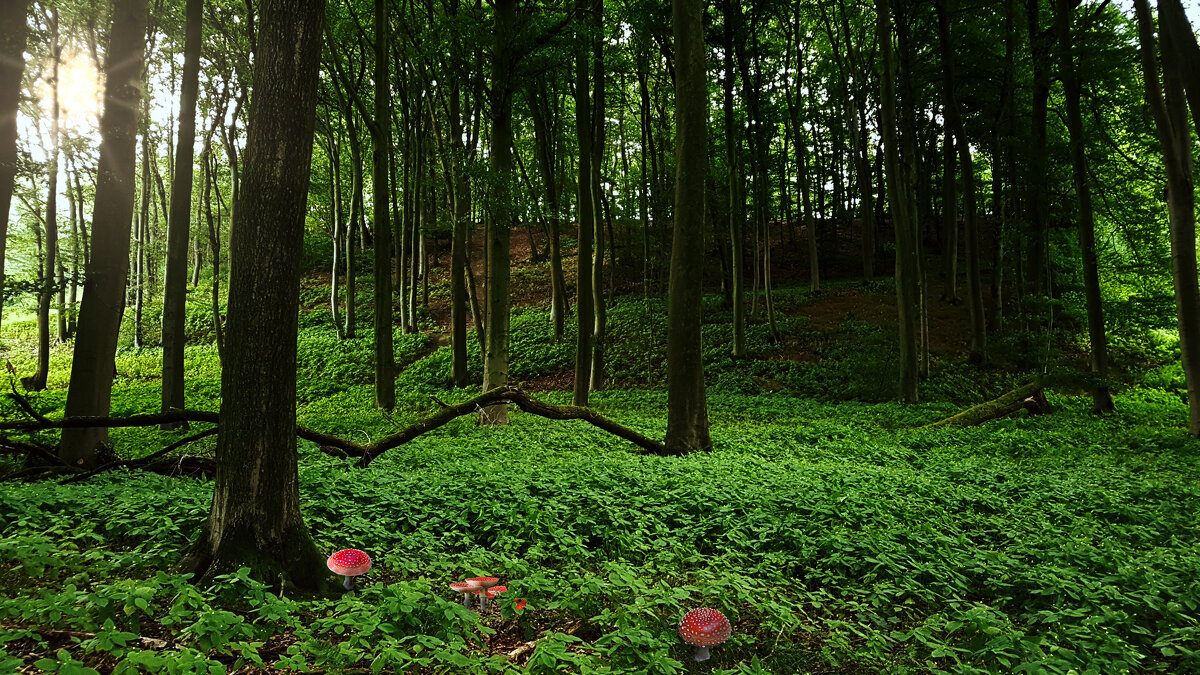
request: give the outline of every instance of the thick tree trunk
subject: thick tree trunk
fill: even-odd
[[[103,416],[109,413],[116,346],[124,300],[135,187],[134,181],[140,88],[146,25],[146,4],[140,0],[117,0],[113,10],[113,21],[105,67],[106,81],[104,109],[100,126],[101,142],[92,227],[92,253],[88,263],[65,412],[73,416]],[[107,429],[85,428],[63,432],[59,449],[59,458],[73,466],[92,469],[101,459],[101,445],[107,443]]]
[[[1107,377],[1107,343],[1095,246],[1094,219],[1085,153],[1085,142],[1080,107],[1081,87],[1074,61],[1070,29],[1074,0],[1057,0],[1057,29],[1061,75],[1064,86],[1067,111],[1067,124],[1070,136],[1070,151],[1079,212],[1078,224],[1082,259],[1091,353],[1091,369],[1102,380]],[[1113,401],[1107,386],[1101,384],[1092,391],[1094,412],[1103,414],[1114,411]]]
[[[1195,210],[1191,135],[1193,130],[1188,127],[1187,110],[1185,87],[1186,60],[1184,56],[1187,44],[1180,44],[1179,36],[1169,27],[1161,33],[1162,85],[1160,81],[1154,47],[1154,23],[1146,0],[1134,0],[1140,45],[1140,56],[1147,98],[1155,120],[1167,175],[1166,198],[1170,224],[1173,275],[1183,371],[1187,382],[1189,413],[1189,434],[1200,437],[1200,284],[1197,277]],[[1159,4],[1160,16],[1165,26],[1164,7],[1177,12],[1172,18],[1178,19],[1177,9],[1167,0]],[[1200,122],[1200,110],[1192,110],[1193,117]]]
[[[516,59],[512,42],[514,37],[516,0],[497,0],[495,4],[495,42],[492,65],[492,103],[491,166],[495,180],[495,191],[492,197],[491,214],[486,243],[488,270],[486,294],[486,316],[483,391],[507,385],[508,380],[508,357],[510,314],[509,282],[510,278],[510,239],[514,213],[510,181],[513,174],[512,83]],[[481,424],[503,425],[508,423],[507,409],[503,404],[482,409],[479,418]]]
[[[375,101],[374,120],[371,126],[373,163],[374,263],[374,307],[375,406],[387,410],[395,407],[395,366],[393,344],[392,308],[391,226],[389,220],[389,185],[388,151],[391,135],[389,60],[389,30],[386,0],[375,0],[374,13],[375,55]]]
[[[162,411],[184,407],[184,362],[187,267],[194,157],[195,125],[202,23],[203,0],[186,0],[186,30],[181,92],[178,144],[171,193],[162,325],[163,362]]]
[[[324,0],[265,0],[262,9],[254,76],[256,84],[246,143],[245,187],[233,229],[229,311],[229,347],[222,375],[222,405],[217,446],[217,473],[211,510],[205,531],[184,564],[203,583],[246,564],[255,578],[273,583],[283,574],[299,588],[318,588],[324,573],[322,557],[316,549],[300,513],[295,429],[296,316],[299,305],[300,262],[311,156]]]
[[[0,313],[3,308],[3,291],[5,279],[5,253],[11,202],[15,182],[17,159],[17,116],[21,95],[21,82],[25,66],[24,57],[27,29],[27,20],[30,0],[10,0],[0,4]]]
[[[676,454],[711,450],[705,388],[701,331],[704,244],[705,182],[707,146],[706,113],[707,85],[701,0],[672,0],[675,48],[676,132],[676,166],[675,217],[669,290],[668,377],[668,420],[666,438],[666,451]]]

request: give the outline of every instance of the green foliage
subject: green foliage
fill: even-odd
[[[712,605],[734,621],[734,638],[714,651],[713,672],[750,673],[851,669],[920,672],[1119,672],[1180,672],[1200,667],[1200,529],[1191,516],[1200,505],[1199,446],[1177,432],[1186,411],[1178,399],[1158,390],[1138,389],[1118,396],[1122,419],[1093,417],[1085,400],[1054,396],[1055,416],[998,420],[983,428],[915,430],[954,406],[832,403],[778,394],[711,393],[715,452],[673,459],[638,455],[623,441],[579,423],[551,421],[514,411],[510,428],[481,428],[463,418],[386,454],[364,473],[304,446],[301,459],[302,510],[323,549],[359,545],[376,559],[377,573],[359,593],[335,599],[282,596],[241,569],[204,590],[166,571],[185,549],[208,508],[208,484],[146,475],[106,475],[76,486],[13,485],[0,494],[0,616],[6,625],[96,633],[53,659],[58,668],[90,668],[107,653],[128,673],[137,668],[177,672],[241,666],[334,670],[360,666],[379,672],[419,667],[478,674],[514,668],[482,650],[493,630],[540,641],[524,666],[526,672],[683,673],[698,668],[673,628],[686,609]],[[652,436],[662,435],[666,396],[659,391],[594,392],[596,409]],[[503,577],[510,589],[497,616],[482,621],[443,590],[446,581],[484,572]],[[330,414],[371,401],[364,385],[304,407],[306,423],[328,401]],[[151,621],[166,627],[180,648],[154,652],[130,637]],[[264,658],[266,641],[285,632],[295,640]],[[37,640],[27,631],[9,629],[3,641]],[[403,399],[402,416],[418,414],[417,398]],[[358,418],[385,429],[381,412]],[[510,603],[527,597],[531,607],[518,614]],[[565,392],[544,397],[566,403]]]

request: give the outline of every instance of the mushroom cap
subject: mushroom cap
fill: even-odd
[[[680,634],[685,643],[693,646],[704,647],[714,646],[722,643],[730,637],[732,630],[731,624],[723,614],[715,609],[705,608],[698,608],[688,612],[680,622],[678,628]]]
[[[495,585],[500,580],[495,577],[475,577],[466,579],[466,583],[473,587],[480,588],[489,588]]]
[[[487,595],[489,598],[494,597],[503,593],[507,590],[507,586],[498,586],[500,585],[487,589]]]
[[[471,592],[475,589],[464,582],[458,582],[456,583],[450,583],[449,586],[453,591],[461,593],[466,593]]]
[[[346,576],[356,576],[364,574],[371,569],[371,558],[364,552],[357,549],[343,549],[332,554],[327,561],[328,569],[337,575]]]

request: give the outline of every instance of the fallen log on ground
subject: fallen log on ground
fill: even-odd
[[[356,466],[364,468],[384,452],[404,444],[457,418],[496,404],[511,403],[528,413],[555,420],[581,420],[630,442],[647,452],[662,455],[668,454],[664,444],[606,418],[590,408],[556,405],[537,400],[518,388],[507,386],[490,390],[463,402],[452,405],[433,399],[441,408],[432,415],[378,441],[365,445],[297,425],[296,437],[316,443],[322,452],[339,458],[356,457]],[[196,410],[175,410],[163,413],[143,414],[126,417],[70,417],[57,420],[49,419],[33,411],[31,407],[21,406],[36,419],[29,421],[0,421],[0,431],[36,432],[51,429],[91,427],[139,427],[181,422],[219,423],[219,413]],[[153,461],[185,443],[216,433],[215,426],[176,442],[150,456],[136,460],[110,462],[91,471],[72,476],[70,480],[82,480],[113,468],[165,468],[173,460],[164,460],[161,467]],[[199,473],[208,473],[198,464]]]
[[[1046,399],[1042,381],[1036,380],[1008,392],[990,401],[977,405],[945,419],[929,424],[924,428],[934,428],[944,426],[975,426],[991,420],[1001,418],[1023,409],[1028,411],[1031,415],[1047,414],[1053,410]]]

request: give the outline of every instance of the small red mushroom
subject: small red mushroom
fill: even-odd
[[[516,601],[515,608],[518,613],[524,610],[527,604],[525,598],[518,598]]]
[[[723,643],[730,637],[732,630],[731,624],[723,614],[715,609],[705,608],[690,610],[679,623],[678,630],[684,642],[696,647],[694,658],[698,662],[706,660],[711,657],[709,647]]]
[[[487,589],[486,594],[488,598],[493,598],[503,593],[507,590],[507,586],[498,586],[500,585]]]
[[[475,589],[480,598],[480,610],[483,611],[487,609],[487,594],[483,591],[497,584],[499,579],[495,577],[474,577],[465,580],[468,585]]]
[[[470,596],[475,589],[464,582],[450,583],[448,587],[462,595],[462,601],[464,606],[470,608]]]
[[[334,573],[344,577],[343,587],[348,591],[354,591],[353,577],[364,574],[371,569],[371,558],[364,552],[357,549],[343,549],[332,554],[327,561],[327,567]]]

